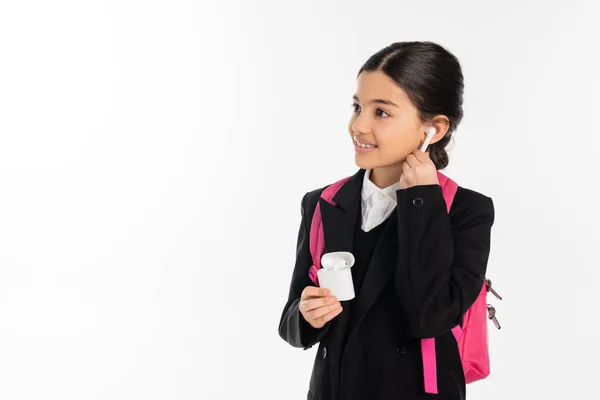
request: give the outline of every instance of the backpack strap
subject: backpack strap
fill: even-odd
[[[437,362],[435,346],[435,338],[426,338],[421,340],[421,346],[423,366],[425,393],[436,394],[438,393],[437,381]],[[453,201],[454,197],[458,189],[458,184],[440,172],[437,171],[439,184],[442,188],[442,193],[447,207],[447,211],[449,214]],[[451,330],[458,342],[461,333],[459,325]]]
[[[309,270],[309,276],[315,285],[319,286],[317,274],[318,271],[321,267],[321,258],[324,252],[325,245],[324,240],[324,236],[322,222],[322,218],[319,201],[317,204],[313,216],[310,229],[309,245],[313,263]],[[350,176],[336,182],[329,186],[322,192],[320,197],[334,206],[336,205],[332,199],[346,181],[347,181],[352,177]]]
[[[438,171],[438,179],[439,183],[442,188],[442,192],[447,206],[447,211],[449,214],[453,201],[454,197],[458,189],[458,184],[449,178],[445,175]]]

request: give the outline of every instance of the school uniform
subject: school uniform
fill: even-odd
[[[451,329],[460,323],[462,315],[475,301],[483,285],[489,255],[491,230],[494,220],[494,207],[491,198],[459,186],[449,214],[439,185],[425,185],[402,189],[395,185],[381,191],[369,181],[367,171],[360,169],[334,196],[335,207],[319,197],[324,188],[309,192],[302,199],[301,210],[302,219],[298,235],[296,261],[291,281],[288,300],[281,315],[279,335],[292,346],[305,349],[318,345],[306,398],[313,400],[465,399],[465,381],[456,341]],[[306,286],[314,286],[308,273],[312,263],[309,247],[309,228],[318,201],[321,209],[326,252],[349,251],[355,255],[356,262],[352,269],[356,295],[354,299],[342,302],[343,312],[320,329],[312,328],[299,312],[300,295]],[[425,394],[420,339],[435,337],[437,363],[438,395]]]

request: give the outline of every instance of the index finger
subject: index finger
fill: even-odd
[[[327,289],[313,286],[307,286],[303,291],[301,297],[303,299],[307,299],[317,297],[329,296],[331,292]]]
[[[419,162],[424,163],[428,163],[430,162],[430,158],[429,155],[423,152],[419,149],[418,149],[413,153]]]

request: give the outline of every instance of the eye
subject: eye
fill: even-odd
[[[360,106],[358,104],[354,103],[352,104],[353,110],[353,112],[356,113],[360,111]]]
[[[377,109],[376,114],[378,116],[384,118],[389,117],[389,114],[388,114],[384,111],[380,109]],[[385,115],[380,115],[380,113],[384,114]]]

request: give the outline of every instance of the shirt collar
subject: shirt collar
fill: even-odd
[[[361,194],[363,200],[367,200],[372,194],[381,192],[393,201],[395,202],[396,200],[395,192],[401,188],[399,182],[397,182],[383,189],[381,189],[374,184],[370,179],[370,174],[371,170],[369,168],[364,175],[362,189]]]

